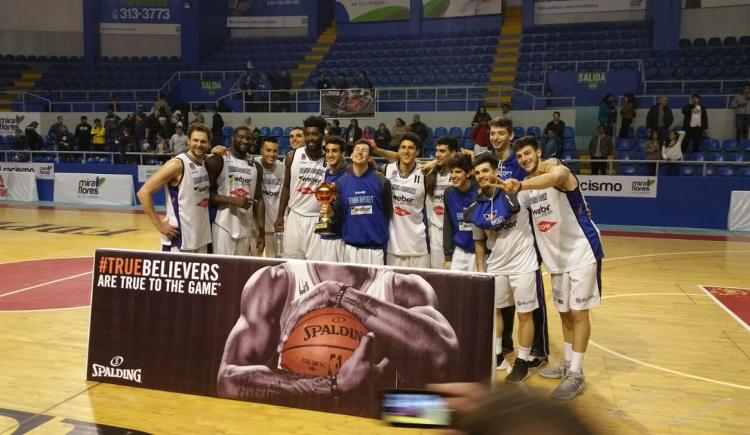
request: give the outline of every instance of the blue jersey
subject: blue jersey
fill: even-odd
[[[325,172],[324,181],[329,183],[336,184],[339,179],[347,172],[348,166],[346,163],[342,163],[338,169],[335,173],[330,173],[330,166]],[[338,222],[335,220],[333,221],[334,227],[335,232],[339,235],[331,236],[325,236],[321,235],[321,239],[332,240],[340,239],[340,228],[338,228]],[[338,189],[337,194],[338,196]]]
[[[471,225],[470,221],[464,219],[464,213],[475,200],[478,192],[478,185],[473,182],[468,191],[464,192],[452,186],[446,189],[444,196],[445,212],[444,217],[443,236],[443,249],[447,261],[451,259],[454,250],[454,246],[458,246],[465,251],[470,253],[474,253],[474,243]]]
[[[350,171],[337,182],[337,189],[336,211],[340,221],[341,229],[341,237],[345,244],[361,248],[376,249],[385,249],[389,238],[389,223],[392,213],[392,195],[390,183],[381,173],[368,169],[360,178]]]
[[[518,180],[523,180],[527,175],[526,171],[521,167],[515,154],[515,153],[511,147],[511,153],[509,157],[504,161],[500,161],[498,168],[498,174],[501,180],[505,180],[511,178]]]

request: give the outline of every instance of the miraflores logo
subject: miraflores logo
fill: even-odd
[[[633,192],[642,192],[646,193],[650,192],[652,186],[655,184],[656,180],[649,178],[644,181],[640,180],[634,180],[632,183],[631,188]]]
[[[17,115],[4,116],[0,116],[0,132],[13,133],[16,128],[21,128],[21,123],[25,120],[25,115],[15,114]]]
[[[593,176],[579,175],[580,185],[580,190],[588,196],[624,197],[639,198],[656,198],[657,194],[658,178],[646,176]]]
[[[124,362],[124,358],[121,356],[115,356],[110,361],[109,366],[97,364],[92,364],[92,371],[91,378],[110,378],[121,379],[138,383],[141,383],[141,369],[128,369],[120,368]]]
[[[105,183],[106,179],[105,177],[97,177],[93,179],[83,179],[79,181],[78,186],[78,195],[99,196],[99,188]]]

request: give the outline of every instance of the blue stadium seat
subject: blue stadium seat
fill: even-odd
[[[449,129],[448,135],[453,137],[457,139],[461,138],[463,136],[461,128],[457,127],[453,127]]]
[[[678,174],[681,176],[691,176],[700,175],[696,169],[697,168],[693,165],[680,164],[682,165],[679,165]]]
[[[536,137],[537,138],[541,137],[541,130],[539,127],[535,126],[531,126],[527,128],[526,133],[527,135],[531,135]]]
[[[517,139],[524,136],[525,134],[524,128],[517,126],[513,128],[513,133],[515,138]]]
[[[271,136],[273,136],[279,138],[282,136],[283,136],[283,128],[281,127],[274,127],[271,131]]]
[[[631,176],[636,174],[637,170],[637,169],[636,165],[630,164],[623,164],[619,165],[618,171],[617,171],[619,175],[627,175]]]
[[[703,141],[703,150],[705,151],[716,152],[721,150],[721,145],[719,141],[715,139],[708,139]]]
[[[629,151],[633,148],[632,142],[630,139],[626,138],[617,138],[615,145],[615,149],[619,151]]]
[[[231,136],[233,133],[233,129],[231,126],[227,126],[222,129],[222,135],[225,137]]]
[[[730,166],[719,166],[718,169],[718,175],[722,177],[731,177],[735,175],[734,172],[734,168]]]
[[[738,142],[734,139],[726,139],[722,144],[721,148],[725,151],[728,152],[735,152],[739,150],[739,146]]]
[[[466,127],[464,130],[463,136],[467,138],[471,138],[472,136],[473,131],[473,127]]]
[[[563,137],[566,139],[575,138],[575,131],[573,127],[567,126],[564,128]]]
[[[739,170],[739,175],[743,177],[750,177],[750,167],[740,167]]]
[[[447,136],[448,134],[448,130],[444,127],[437,127],[434,131],[434,137],[438,137]]]
[[[260,136],[262,137],[266,137],[271,136],[271,130],[269,127],[265,126],[260,128]]]
[[[614,153],[614,156],[615,160],[631,160],[632,158],[631,152],[628,150],[622,150],[616,149]]]
[[[647,126],[643,125],[645,126],[642,126],[638,127],[637,132],[637,137],[640,139],[648,139],[649,133]]]

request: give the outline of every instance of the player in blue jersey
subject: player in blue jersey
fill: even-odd
[[[331,136],[327,138],[325,146],[325,158],[327,166],[324,181],[329,183],[336,184],[339,179],[347,172],[348,166],[345,161],[344,156],[344,152],[346,144],[345,140],[339,136]],[[323,261],[340,262],[344,262],[344,245],[340,235],[340,228],[335,228],[336,235],[320,235],[320,250],[317,259]]]
[[[470,224],[464,218],[464,213],[476,198],[478,187],[472,176],[473,172],[471,159],[465,155],[458,155],[449,159],[446,164],[452,186],[448,187],[444,193],[443,251],[445,258],[445,269],[460,271],[476,271],[476,262],[474,250],[474,242]]]

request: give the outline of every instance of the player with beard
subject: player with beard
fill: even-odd
[[[325,146],[325,156],[327,167],[324,181],[335,185],[340,178],[347,172],[348,166],[345,161],[344,156],[344,151],[346,144],[345,140],[339,136],[330,136],[327,140]],[[320,251],[317,259],[324,261],[339,262],[344,262],[344,244],[340,235],[340,228],[335,228],[337,234],[331,236],[321,235],[320,247]],[[326,211],[330,210],[330,206],[326,206]],[[324,205],[321,205],[321,212],[323,212]],[[334,219],[334,227],[336,222]]]
[[[278,215],[279,204],[280,196],[285,175],[285,165],[278,161],[279,148],[279,144],[277,139],[273,137],[264,138],[261,148],[261,156],[256,158],[256,162],[262,170],[262,191],[265,213],[265,255],[268,257],[275,257],[280,254],[277,250],[283,248],[277,244],[274,225]]]

